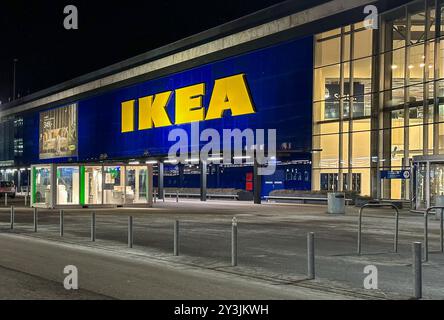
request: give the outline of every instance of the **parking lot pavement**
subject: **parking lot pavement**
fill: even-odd
[[[128,253],[100,249],[32,238],[10,234],[0,234],[0,264],[7,267],[0,268],[0,278],[11,276],[10,270],[14,270],[13,279],[3,282],[0,291],[0,299],[12,297],[16,299],[26,299],[30,297],[40,299],[68,298],[73,299],[162,299],[181,300],[198,299],[263,300],[330,299],[356,299],[352,295],[301,286],[293,286],[282,282],[241,277],[235,274],[185,265],[178,263],[174,264],[158,261]],[[69,264],[77,267],[80,291],[67,291],[63,289],[63,268]],[[25,291],[19,286],[30,279],[46,279],[42,281],[34,281],[25,284]],[[28,276],[21,281],[16,281],[17,273]]]
[[[59,224],[58,211],[41,210],[39,214],[39,233],[32,233],[32,212],[28,209],[16,208],[15,233],[95,247],[101,247],[123,252],[131,252],[167,263],[176,263],[263,279],[272,279],[292,283],[304,278],[306,273],[306,234],[314,231],[316,246],[316,270],[317,280],[311,284],[375,297],[408,298],[412,295],[411,244],[415,241],[423,241],[423,217],[403,210],[400,216],[399,253],[393,253],[394,215],[389,209],[370,209],[365,212],[363,230],[363,255],[357,256],[357,208],[348,207],[346,216],[327,215],[325,206],[315,205],[272,204],[255,205],[230,201],[209,201],[205,203],[182,200],[178,203],[171,200],[165,202],[157,202],[154,208],[139,209],[135,208],[107,209],[95,209],[97,216],[97,243],[90,243],[90,209],[65,211],[65,235],[62,240],[58,234]],[[439,245],[439,223],[431,218],[430,225],[430,243],[432,251],[429,262],[424,264],[424,294],[426,298],[442,299],[444,283],[443,277],[444,255],[436,250]],[[238,220],[239,266],[230,267],[231,220],[234,215]],[[374,265],[378,268],[379,290],[363,290],[364,267],[368,265]],[[180,221],[180,257],[173,257],[173,223],[176,219]],[[134,216],[134,249],[126,249],[128,215]],[[0,224],[2,232],[9,232],[9,215],[6,209],[0,212]]]

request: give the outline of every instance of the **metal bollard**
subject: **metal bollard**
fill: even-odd
[[[5,207],[9,206],[8,205],[8,196],[6,192],[5,194]]]
[[[441,253],[444,253],[444,210],[441,210],[440,215],[441,215],[440,224],[440,247]]]
[[[10,229],[13,230],[14,228],[15,212],[14,206],[11,206],[10,211]]]
[[[37,232],[38,230],[38,210],[35,206],[33,209],[34,223],[34,232]]]
[[[128,218],[128,247],[131,248],[133,247],[133,218],[134,217],[130,216]]]
[[[179,200],[179,193],[177,189],[176,191],[176,201],[178,204]]]
[[[232,223],[232,266],[237,266],[238,260],[238,238],[237,240],[238,235],[237,222],[237,218],[233,216]]]
[[[94,212],[92,212],[91,219],[91,241],[94,242],[96,241],[96,213]]]
[[[307,234],[307,246],[308,266],[308,279],[311,280],[315,279],[315,259],[314,234],[315,233],[311,232]]]
[[[422,297],[422,259],[421,255],[422,247],[421,249],[422,244],[419,242],[414,242],[412,247],[413,255],[413,262],[412,266],[413,266],[414,288],[414,298],[419,299],[423,298]]]
[[[60,210],[60,236],[63,237],[64,235],[64,211],[62,210]]]
[[[177,219],[174,223],[174,256],[179,256],[179,222]]]
[[[25,193],[24,201],[25,199],[24,204],[25,208],[27,205],[27,196]]]

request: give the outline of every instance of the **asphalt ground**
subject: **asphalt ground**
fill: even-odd
[[[39,232],[34,234],[32,210],[20,207],[20,203],[16,203],[15,228],[12,232],[9,228],[9,208],[0,209],[0,232],[7,234],[19,234],[23,236],[110,250],[115,253],[130,253],[156,260],[166,265],[177,264],[266,281],[276,281],[293,286],[301,286],[358,298],[382,298],[407,299],[412,296],[412,251],[411,246],[414,241],[423,241],[423,217],[403,210],[400,216],[399,253],[393,253],[394,215],[390,209],[370,209],[364,213],[363,240],[363,255],[357,255],[357,208],[348,206],[346,215],[326,215],[326,207],[321,205],[271,204],[255,205],[233,201],[209,201],[205,203],[183,200],[177,203],[173,200],[157,202],[154,208],[142,209],[138,208],[96,209],[96,242],[90,242],[91,209],[65,210],[64,237],[59,236],[59,211],[39,210]],[[431,299],[444,299],[444,280],[443,273],[444,255],[439,250],[439,222],[430,218],[430,240],[431,252],[429,261],[423,265],[424,297]],[[316,281],[306,281],[307,263],[306,237],[308,232],[315,232],[316,246]],[[231,220],[235,215],[238,221],[238,267],[231,267]],[[367,275],[362,271],[366,265],[375,265],[378,270],[378,290],[365,290],[362,283]],[[173,224],[175,220],[180,220],[180,257],[173,257]],[[127,248],[127,228],[129,215],[134,216],[134,246],[131,250]]]

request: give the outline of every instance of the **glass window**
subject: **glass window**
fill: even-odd
[[[326,100],[339,99],[340,89],[340,65],[338,64],[336,65],[315,69],[314,90],[314,100],[317,101]]]
[[[409,79],[409,84],[413,85],[415,84],[424,82],[424,71],[426,67],[427,69],[425,58],[424,44],[421,44],[410,47],[409,52],[409,63],[408,67],[410,76]]]
[[[340,61],[341,40],[340,36],[334,36],[333,38],[319,39],[316,40],[315,57],[315,66],[318,67],[339,63]]]
[[[410,105],[410,106],[415,107],[421,106],[423,105],[424,97],[424,85],[422,82],[421,84],[415,85],[408,87],[408,101]]]
[[[319,168],[339,168],[339,134],[333,134],[331,135],[324,135],[319,137],[320,143],[320,151],[321,149]]]
[[[372,71],[372,58],[365,58],[363,59],[355,60],[353,63],[353,73],[355,86],[354,87],[354,95],[356,96],[371,93],[372,87],[371,89],[372,81],[371,83]]]
[[[390,93],[391,97],[387,102],[387,107],[392,107],[403,106],[404,104],[404,88],[399,88],[392,90]]]
[[[101,166],[88,166],[84,168],[84,183],[85,181],[84,190],[84,196],[85,194],[84,202],[85,204],[94,205],[102,204],[103,172]]]
[[[360,59],[358,58],[368,57],[372,55],[372,30],[368,29],[364,29],[363,31],[355,32],[354,35],[354,45],[353,49],[354,59]]]
[[[64,167],[57,167],[57,205],[79,205],[80,185],[79,167],[77,166],[74,167],[68,166]]]
[[[129,204],[148,203],[148,171],[147,167],[139,166],[127,166],[126,169],[126,180],[127,178],[126,187],[126,203]]]
[[[401,87],[399,86],[404,86],[405,82],[405,48],[401,48],[392,52],[392,63],[389,67],[389,73],[391,74],[392,88]]]
[[[47,206],[51,204],[51,166],[43,166],[41,167],[37,167],[33,168],[33,204],[43,204]]]
[[[405,12],[405,8],[403,7],[391,13],[387,16],[388,20],[392,20],[391,27],[392,25],[392,49],[396,49],[398,48],[405,47],[407,38],[407,22]]]
[[[418,1],[408,6],[408,13],[410,17],[410,25],[411,23],[410,32],[410,37],[411,43],[415,43],[424,42],[426,38],[426,28],[425,24],[426,24],[425,1]]]
[[[352,136],[352,142],[353,140],[352,149],[352,163],[353,167],[370,167],[370,132],[354,132]]]
[[[124,192],[125,176],[124,178],[125,173],[124,168],[120,166],[108,166],[104,168],[104,204],[108,204],[121,205],[124,203]]]

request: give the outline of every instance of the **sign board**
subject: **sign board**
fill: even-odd
[[[10,167],[14,166],[15,163],[14,160],[8,160],[6,161],[0,161],[0,167]]]
[[[39,153],[40,159],[47,159],[77,156],[77,104],[72,104],[67,106],[45,111],[40,113],[39,138],[39,145],[40,149]]]
[[[385,171],[381,171],[381,179],[410,179],[411,175],[410,170],[399,170],[395,171],[383,170]]]

